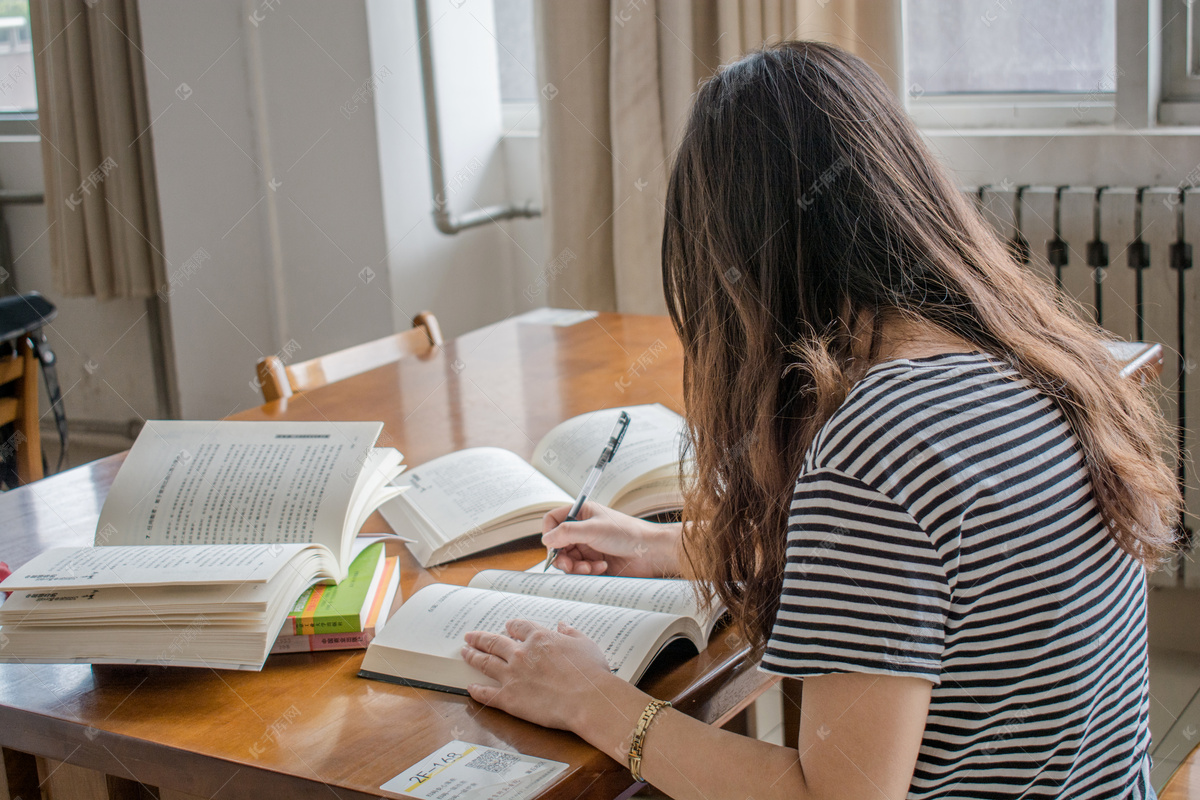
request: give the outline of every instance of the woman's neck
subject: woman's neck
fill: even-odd
[[[896,359],[922,358],[949,353],[970,352],[979,348],[962,338],[948,333],[932,323],[895,317],[880,321],[875,356],[872,361],[876,363]]]

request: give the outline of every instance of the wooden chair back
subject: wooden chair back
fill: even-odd
[[[6,457],[15,456],[17,477],[21,484],[25,484],[43,478],[43,472],[39,423],[38,392],[38,362],[26,337],[22,336],[17,341],[17,348],[10,354],[0,358],[0,426],[14,423],[15,431],[7,441],[0,443]]]
[[[391,363],[408,356],[424,354],[444,342],[437,319],[431,312],[423,311],[414,317],[412,330],[385,337],[302,362],[286,365],[279,356],[274,355],[258,360],[256,369],[258,382],[266,402],[288,397],[295,393],[313,389]]]

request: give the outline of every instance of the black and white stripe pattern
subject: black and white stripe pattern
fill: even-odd
[[[796,678],[841,671],[916,676],[935,684],[909,798],[1150,798],[1145,576],[1141,567],[1113,543],[1099,517],[1077,441],[1052,402],[1000,362],[977,353],[883,362],[869,372],[816,437],[792,499],[782,601],[762,669]]]

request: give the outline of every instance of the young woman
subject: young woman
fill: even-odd
[[[1135,382],[1121,379],[1098,331],[1069,314],[1017,263],[934,159],[886,87],[862,60],[822,43],[789,43],[749,55],[710,79],[699,91],[670,178],[662,252],[664,291],[684,352],[684,393],[697,478],[688,488],[682,525],[653,525],[592,505],[582,521],[560,524],[566,509],[547,515],[545,545],[564,549],[557,566],[580,574],[686,575],[705,599],[718,598],[763,654],[763,670],[804,680],[800,740],[780,747],[711,728],[669,708],[655,709],[644,738],[643,778],[674,798],[1154,797],[1149,782],[1145,572],[1171,550],[1178,495],[1159,452],[1161,419]],[[611,675],[596,645],[563,624],[555,632],[518,619],[502,635],[469,633],[465,659],[503,688],[472,687],[475,700],[541,724],[571,730],[623,763],[650,696]]]

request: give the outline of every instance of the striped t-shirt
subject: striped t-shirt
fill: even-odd
[[[794,677],[853,672],[920,677],[934,683],[928,717],[908,798],[1150,798],[1145,575],[1140,565],[1112,542],[1098,513],[1078,442],[1054,404],[1006,365],[986,355],[971,353],[886,361],[872,368],[815,437],[792,495],[782,601],[763,661],[763,670]]]

